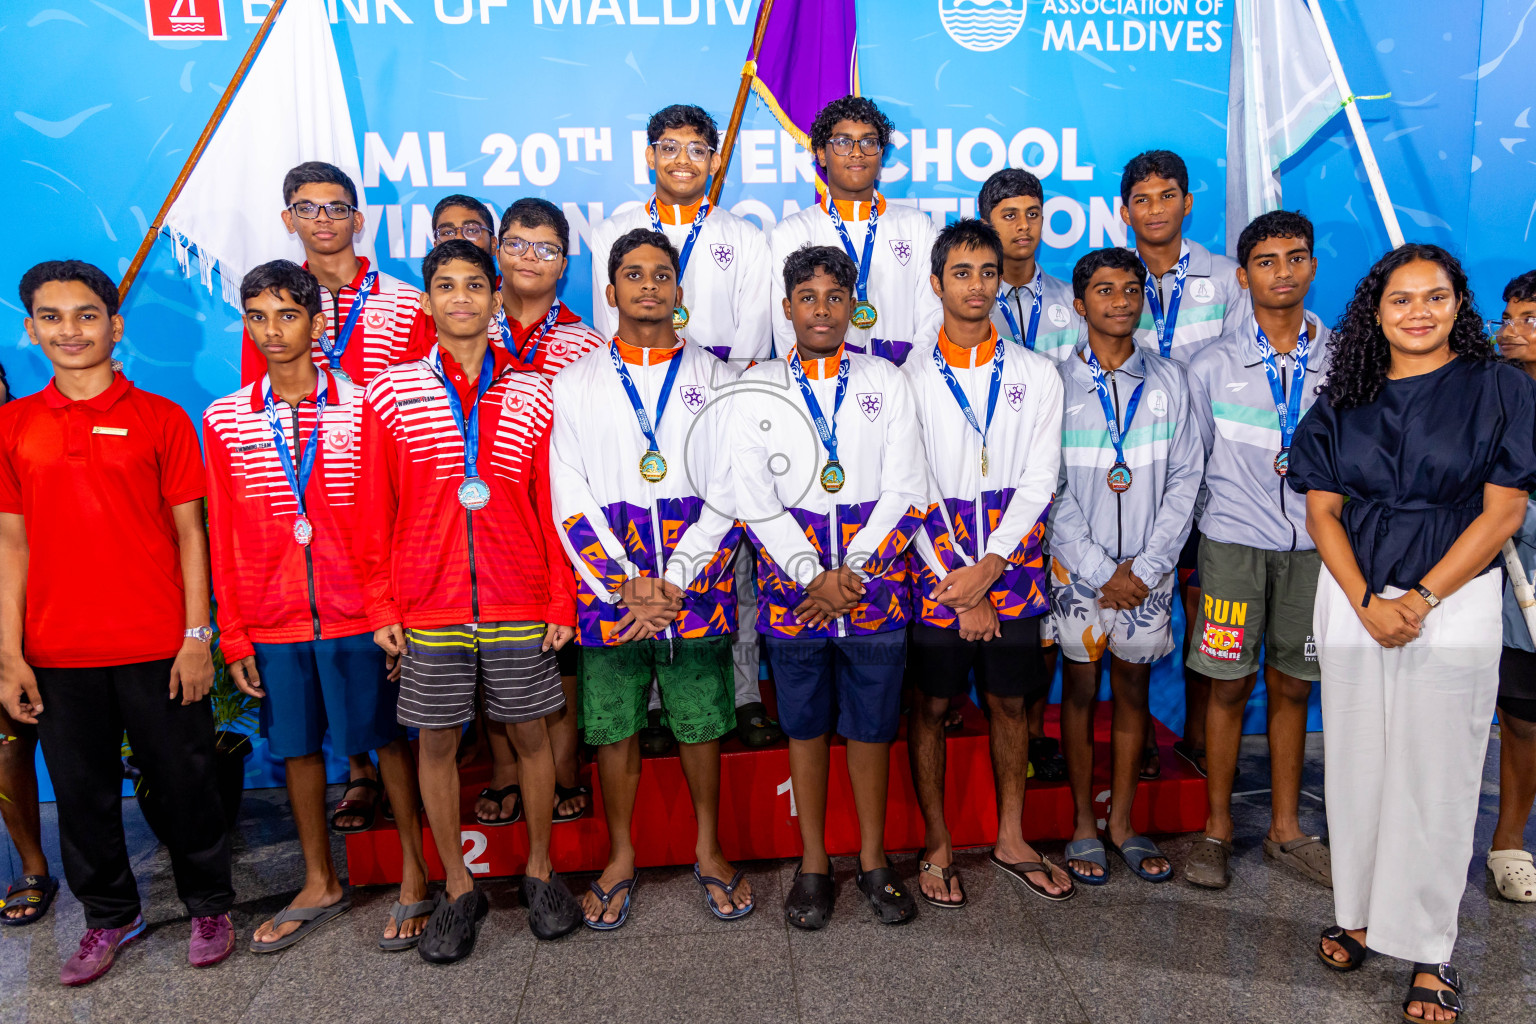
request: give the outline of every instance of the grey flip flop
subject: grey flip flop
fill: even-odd
[[[416,947],[421,937],[420,933],[409,936],[399,936],[399,931],[405,921],[418,917],[430,916],[437,902],[435,897],[406,905],[395,900],[387,916],[396,926],[397,938],[381,938],[378,944],[380,949],[389,952],[407,951]]]
[[[297,944],[318,928],[349,910],[351,906],[349,896],[344,895],[337,903],[326,907],[284,908],[271,919],[274,928],[290,922],[301,922],[299,927],[292,932],[273,942],[259,942],[253,937],[248,948],[254,954],[264,954],[277,952]]]

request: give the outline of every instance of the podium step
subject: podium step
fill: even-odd
[[[722,746],[720,838],[726,856],[734,861],[796,857],[800,852],[799,829],[790,785],[787,744],[754,751],[732,739]],[[674,756],[644,759],[634,816],[637,863],[642,867],[691,864],[694,860],[695,820],[680,761]],[[948,736],[946,814],[955,848],[991,845],[997,834],[997,813],[985,717],[966,701],[963,729]],[[1132,821],[1138,832],[1158,834],[1198,831],[1206,820],[1205,781],[1170,749],[1176,736],[1157,723],[1162,777],[1139,784]],[[525,824],[485,828],[472,815],[477,793],[489,782],[489,764],[475,764],[461,772],[461,845],[466,864],[477,878],[521,875],[528,850]],[[593,808],[585,818],[553,826],[552,860],[561,873],[600,871],[606,864],[608,838],[596,765],[587,765],[582,779],[593,788]],[[924,842],[924,827],[912,785],[904,732],[891,749],[890,790],[885,839],[890,852],[917,851]],[[346,836],[347,868],[351,885],[398,884],[401,869],[400,842],[392,824],[380,818],[374,830]],[[825,839],[830,853],[838,856],[858,852],[858,831],[843,743],[833,742]],[[1063,840],[1071,837],[1072,806],[1067,784],[1029,781],[1023,826],[1028,839]],[[1109,802],[1110,706],[1102,701],[1095,722],[1094,806],[1102,822]],[[430,835],[425,844],[431,877],[444,877]],[[1047,734],[1059,735],[1056,705],[1047,711]]]

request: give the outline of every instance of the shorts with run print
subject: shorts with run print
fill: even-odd
[[[623,741],[645,727],[653,673],[671,730],[680,743],[706,743],[720,738],[736,726],[731,636],[697,638],[634,640],[618,646],[584,646],[579,671],[582,728],[586,743],[597,747]]]
[[[1134,664],[1152,664],[1173,650],[1171,615],[1176,570],[1150,585],[1148,597],[1135,608],[1124,610],[1101,607],[1098,602],[1102,592],[1070,573],[1052,559],[1050,628],[1063,656],[1070,661],[1081,663],[1098,662],[1107,651],[1122,661]]]
[[[503,622],[406,630],[406,650],[402,658],[397,720],[404,726],[431,729],[456,727],[473,720],[478,689],[488,718],[501,722],[531,721],[548,715],[565,706],[555,652],[541,650],[547,626],[540,622]]]

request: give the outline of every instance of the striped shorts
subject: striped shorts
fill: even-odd
[[[429,729],[458,727],[473,719],[479,689],[487,717],[499,722],[519,722],[539,719],[565,706],[555,652],[540,650],[547,626],[538,622],[505,622],[406,630],[406,651],[402,658],[397,720],[404,726]]]

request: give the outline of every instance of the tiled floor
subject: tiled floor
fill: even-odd
[[[57,985],[60,957],[72,951],[83,923],[79,906],[65,893],[45,924],[0,931],[0,1024],[57,1022],[278,1022],[372,1024],[436,1021],[661,1024],[911,1021],[990,1022],[1397,1022],[1406,979],[1404,966],[1378,956],[1356,975],[1333,975],[1312,961],[1314,936],[1332,918],[1329,892],[1268,866],[1258,844],[1268,819],[1265,792],[1239,799],[1239,837],[1233,888],[1217,894],[1176,883],[1149,886],[1113,864],[1111,883],[1062,905],[1048,904],[1012,885],[988,866],[984,851],[959,858],[971,905],[960,911],[926,910],[906,928],[881,928],[860,903],[848,863],[839,863],[838,911],[826,931],[808,934],[785,926],[779,908],[794,867],[790,862],[751,865],[761,910],[735,925],[710,918],[687,869],[645,871],[631,922],[616,935],[583,931],[556,943],[538,943],[527,931],[512,882],[486,883],[494,907],[471,960],[451,968],[428,967],[414,953],[386,956],[373,947],[392,893],[382,889],[358,890],[352,911],[296,948],[262,958],[242,952],[213,970],[194,971],[185,962],[187,924],[167,863],[130,801],[124,808],[151,931],[102,981],[79,991]],[[1468,1024],[1526,1024],[1536,1019],[1536,909],[1498,900],[1479,857],[1469,865],[1457,961],[1468,981]],[[236,852],[237,924],[242,937],[287,901],[301,869],[281,792],[248,793]],[[1240,791],[1265,786],[1267,760],[1262,739],[1246,740]],[[1485,850],[1497,797],[1497,742],[1490,751],[1479,826],[1479,850]],[[1313,736],[1304,789],[1321,794],[1321,738]],[[1324,816],[1318,799],[1303,797],[1304,825],[1321,830]],[[1193,837],[1168,837],[1163,844],[1178,867]],[[916,868],[911,856],[896,861],[909,878]],[[45,808],[45,832],[52,836],[52,806]]]

